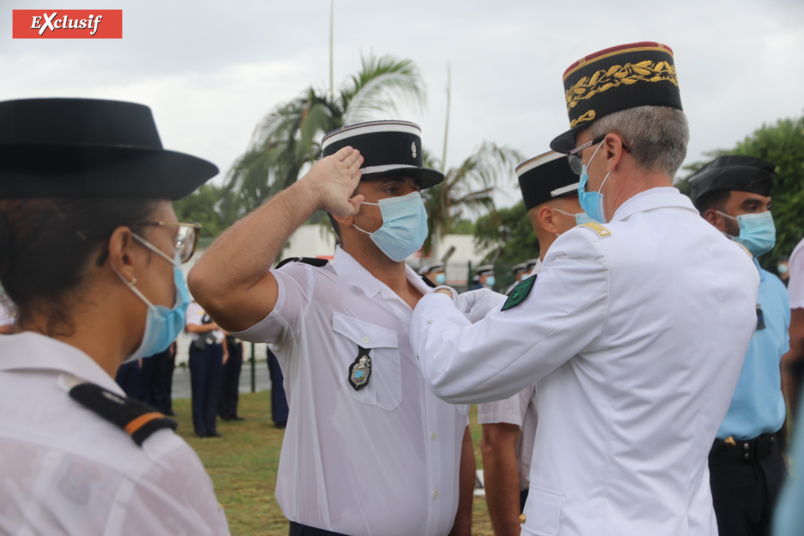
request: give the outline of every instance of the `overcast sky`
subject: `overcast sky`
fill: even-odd
[[[527,158],[547,151],[551,139],[568,128],[562,81],[563,70],[580,57],[614,45],[648,40],[661,42],[673,48],[683,104],[692,128],[687,163],[705,159],[706,151],[730,148],[764,124],[804,114],[804,3],[800,0],[679,0],[661,3],[642,0],[587,1],[505,0],[424,1],[335,0],[335,86],[359,69],[361,54],[390,55],[412,59],[419,67],[428,87],[428,107],[423,111],[403,107],[401,117],[421,124],[424,143],[437,157],[442,155],[446,106],[447,63],[452,65],[452,100],[447,165],[457,165],[485,140],[517,149]],[[222,170],[218,182],[246,147],[256,123],[273,107],[294,97],[311,84],[324,89],[329,85],[329,0],[163,0],[60,0],[56,2],[1,0],[0,5],[0,73],[0,100],[48,96],[105,98],[141,102],[152,107],[164,146],[210,159]],[[49,40],[11,39],[12,9],[123,9],[124,28],[121,40]],[[500,204],[512,206],[519,198],[512,179]]]

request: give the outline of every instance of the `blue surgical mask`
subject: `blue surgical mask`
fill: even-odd
[[[720,211],[716,211],[723,216],[737,221],[740,229],[739,236],[730,238],[745,246],[756,258],[770,251],[775,246],[776,233],[775,226],[771,211],[749,214],[742,214],[736,217],[731,216]]]
[[[493,287],[496,282],[496,278],[493,274],[492,276],[487,277],[485,281],[485,286],[489,287]]]
[[[436,274],[435,281],[438,285],[444,285],[446,281],[446,277],[444,273],[438,273],[440,274]]]
[[[408,256],[421,248],[428,233],[427,216],[423,201],[419,192],[413,192],[405,196],[382,199],[377,203],[364,202],[361,204],[379,206],[383,221],[382,227],[371,233],[360,228],[355,225],[355,228],[369,235],[378,248],[393,261],[398,262],[404,261]]]
[[[124,362],[129,362],[165,351],[176,338],[184,327],[185,321],[185,313],[190,301],[188,289],[181,270],[176,260],[171,261],[169,257],[146,241],[135,235],[138,241],[173,264],[174,280],[174,285],[176,289],[176,300],[172,309],[159,305],[154,305],[144,296],[140,290],[125,280],[119,273],[115,272],[138,297],[147,305],[145,327],[141,343],[137,350],[126,358]]]
[[[587,164],[583,164],[578,188],[579,202],[581,207],[591,220],[601,223],[606,223],[604,214],[602,188],[611,172],[606,174],[597,192],[590,192],[586,191],[585,187],[589,178],[588,175],[588,166],[602,146],[602,142],[595,151]]]
[[[557,212],[570,216],[575,216],[576,225],[582,225],[586,223],[594,222],[585,212],[575,213],[576,214],[571,213],[558,209],[554,207]]]

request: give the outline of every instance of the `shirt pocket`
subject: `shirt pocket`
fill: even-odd
[[[558,534],[560,525],[561,506],[563,501],[563,494],[559,492],[531,485],[529,489],[527,500],[524,511],[526,518],[526,525],[527,529],[523,530],[523,534],[531,534],[541,536],[554,536]]]
[[[332,330],[345,339],[348,350],[344,355],[335,356],[340,370],[343,386],[351,397],[365,404],[388,410],[394,410],[402,401],[402,388],[401,367],[398,343],[398,335],[395,331],[358,319],[334,312]],[[367,385],[359,390],[355,390],[349,380],[350,367],[358,356],[358,346],[367,349],[371,360],[371,373]],[[343,344],[337,344],[334,348],[342,348]]]

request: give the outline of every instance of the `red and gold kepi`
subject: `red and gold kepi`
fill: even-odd
[[[557,137],[550,144],[551,149],[567,154],[575,147],[575,136],[579,131],[589,127],[593,121],[615,112],[636,107],[653,105],[682,109],[677,76],[672,50],[668,46],[655,42],[640,42],[609,48],[584,57],[570,66],[564,73],[565,98],[571,129]]]

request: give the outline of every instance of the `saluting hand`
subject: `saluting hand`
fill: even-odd
[[[364,160],[358,151],[350,147],[344,147],[334,154],[322,159],[315,163],[302,180],[306,180],[313,189],[318,200],[318,208],[337,216],[344,217],[356,214],[364,197],[360,195],[350,198],[359,183],[361,175],[360,167]]]

